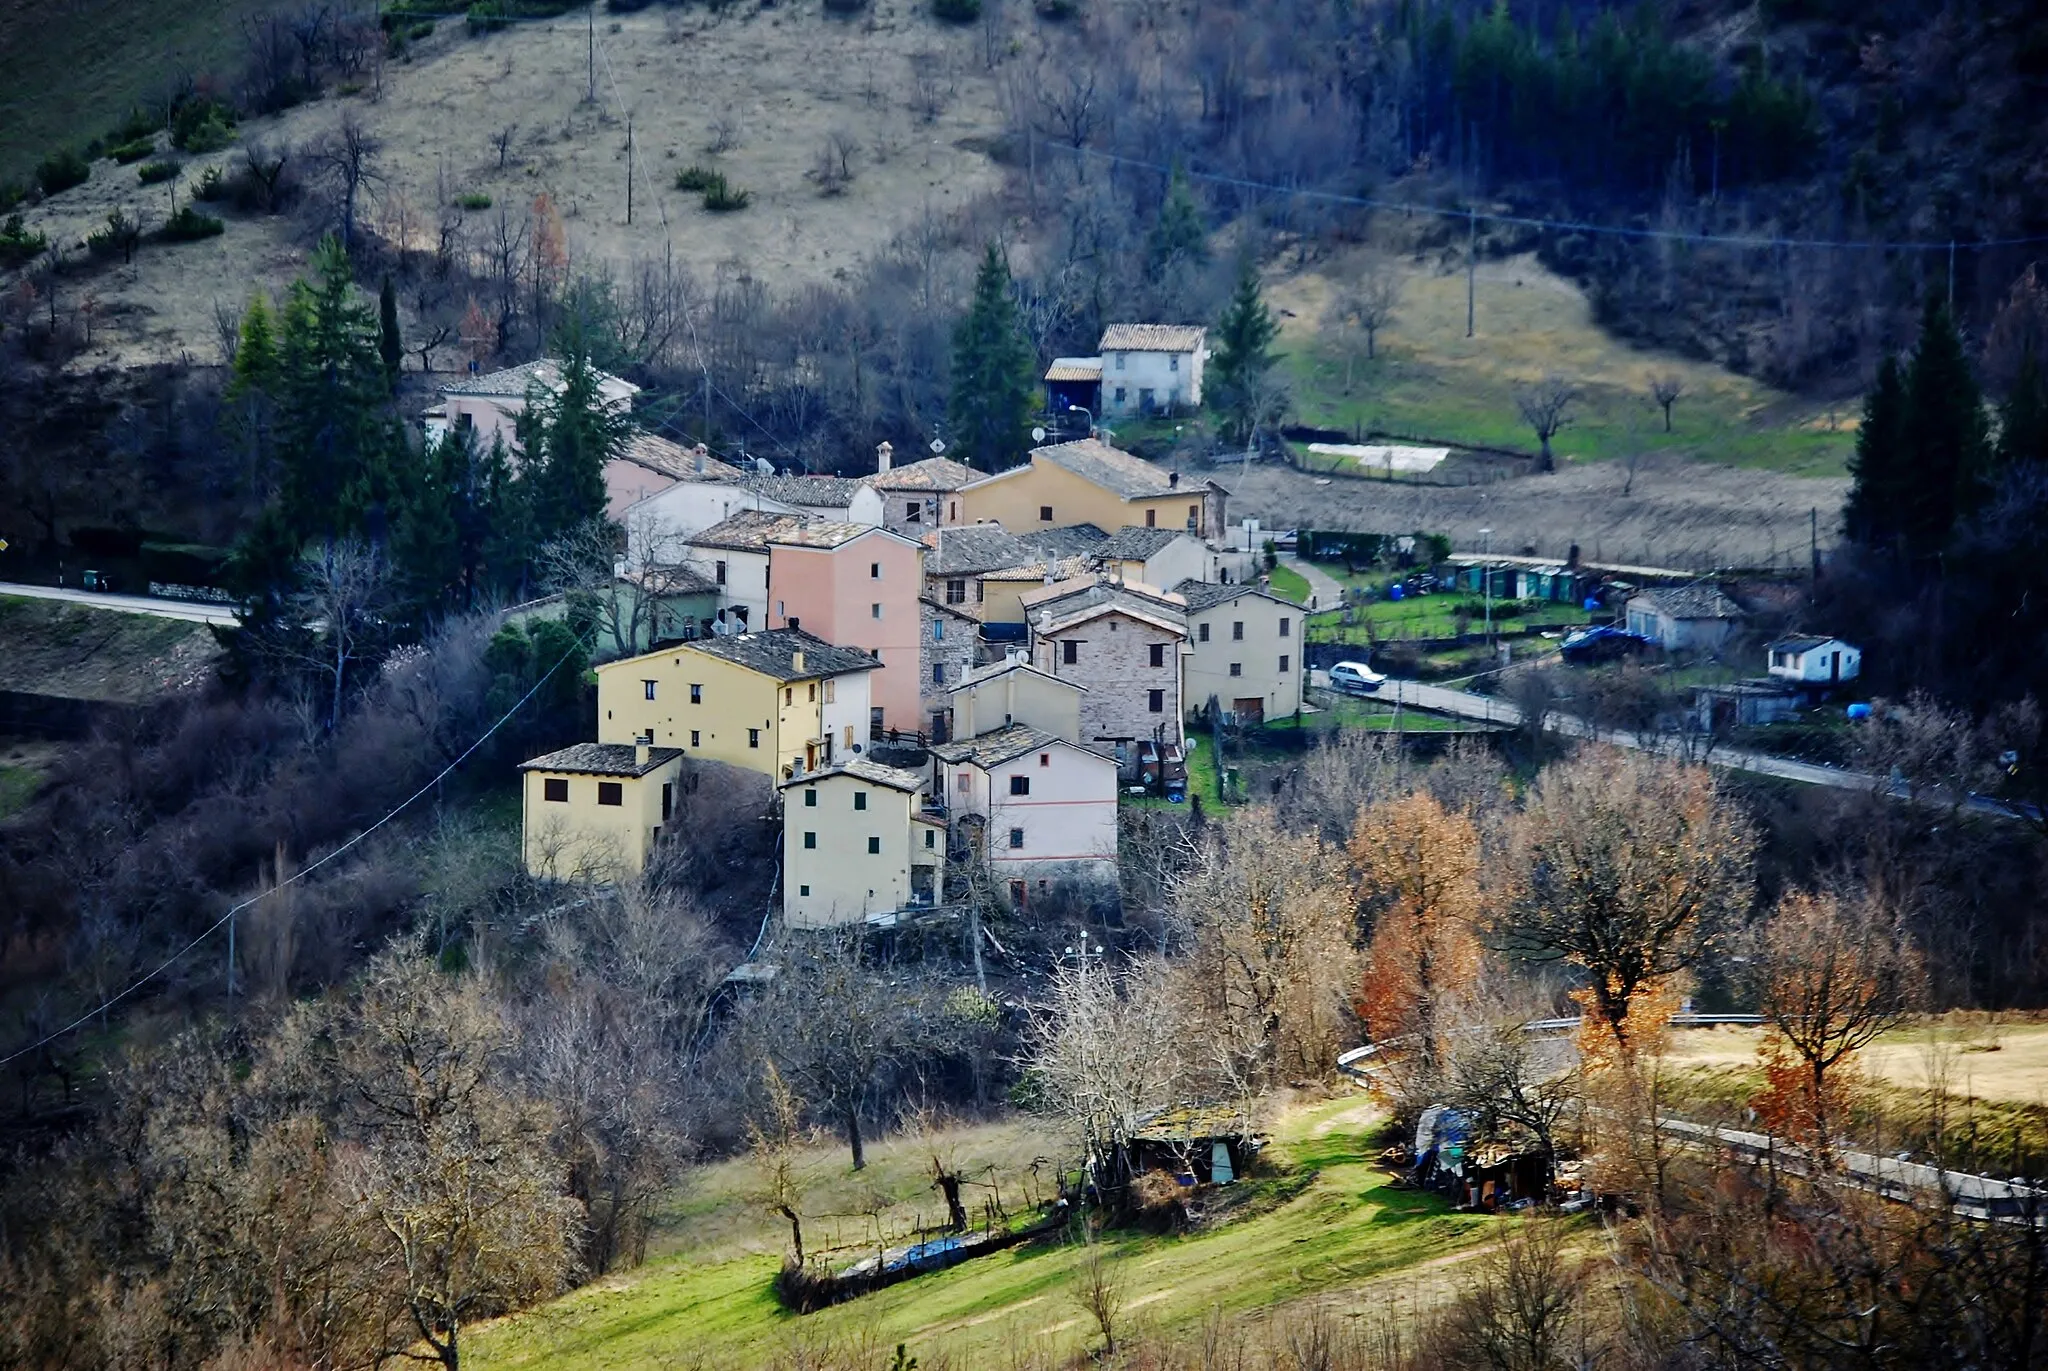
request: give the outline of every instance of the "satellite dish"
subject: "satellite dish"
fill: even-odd
[[[943,440],[934,438],[929,445],[930,451],[937,455],[943,454],[946,449],[946,446]]]
[[[1046,436],[1046,430],[1041,426],[1031,429],[1031,436],[1034,442],[1043,442]]]

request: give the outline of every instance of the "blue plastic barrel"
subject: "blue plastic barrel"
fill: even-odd
[[[1846,717],[1850,720],[1854,721],[1867,720],[1871,715],[1871,705],[1859,702],[1848,705],[1846,709]]]
[[[1397,583],[1390,586],[1388,594],[1390,600],[1395,601],[1399,601],[1403,599],[1405,595],[1404,587],[1401,584]]]

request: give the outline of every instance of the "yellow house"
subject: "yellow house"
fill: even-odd
[[[1230,721],[1247,726],[1293,714],[1301,707],[1305,671],[1301,633],[1304,621],[1301,607],[1249,584],[1222,585],[1184,580],[1174,590],[1186,603],[1190,651],[1184,666],[1184,706],[1191,712],[1203,710],[1212,700]]]
[[[923,813],[924,776],[856,757],[784,782],[783,886],[785,923],[794,928],[834,927],[911,908],[935,905],[943,899],[944,821]]]
[[[683,754],[677,748],[584,742],[523,763],[523,864],[528,874],[537,878],[613,881],[637,876],[644,869],[674,805]]]
[[[814,770],[865,750],[870,730],[868,676],[880,663],[860,649],[836,646],[795,628],[713,637],[597,667],[599,741],[622,744],[646,741],[782,779],[802,770]]]
[[[948,736],[967,740],[1015,725],[1025,725],[1070,742],[1080,741],[1081,700],[1087,689],[1077,682],[1062,679],[1032,665],[1021,649],[1012,651],[1003,661],[969,672],[949,695]]]
[[[964,523],[995,521],[1016,535],[1047,527],[1088,524],[1114,530],[1128,525],[1186,530],[1206,538],[1220,537],[1225,523],[1227,491],[1212,480],[1191,480],[1092,438],[1033,449],[1028,463],[966,485],[959,492]]]

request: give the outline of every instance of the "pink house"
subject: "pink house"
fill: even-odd
[[[838,646],[863,649],[881,660],[883,666],[870,677],[871,729],[918,730],[924,725],[920,691],[922,544],[880,526],[850,523],[820,523],[791,528],[770,538],[768,628],[800,628]]]

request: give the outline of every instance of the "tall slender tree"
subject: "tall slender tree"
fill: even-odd
[[[1208,262],[1207,227],[1193,197],[1185,173],[1175,167],[1159,215],[1147,237],[1147,267],[1149,278],[1156,282],[1174,267],[1186,263],[1199,265]]]
[[[2010,393],[2002,409],[1997,451],[2001,465],[2010,468],[2024,462],[2048,462],[2048,384],[2033,353],[2030,349],[2023,353]]]
[[[1266,383],[1276,360],[1270,348],[1279,331],[1262,297],[1256,262],[1247,254],[1242,263],[1237,284],[1218,326],[1218,346],[1210,365],[1210,385],[1225,419],[1227,431],[1234,441],[1247,441],[1261,419],[1268,387]]]
[[[397,388],[403,353],[395,287],[391,276],[387,273],[382,278],[379,295],[379,327],[378,346],[388,388],[395,394]]]
[[[331,540],[361,527],[373,501],[374,471],[395,435],[372,312],[357,297],[349,261],[338,240],[329,235],[314,254],[314,279],[294,282],[285,312],[280,367],[280,448],[284,467],[283,512],[289,525],[304,538]]]
[[[1944,551],[1959,520],[1978,509],[1989,493],[1991,447],[1981,390],[1949,310],[1937,296],[1928,302],[1906,384],[1906,440],[1914,467],[1913,497],[1906,506],[1903,533],[1906,553],[1917,562],[1932,562]]]
[[[520,454],[520,482],[528,497],[531,537],[541,542],[604,515],[606,500],[603,471],[625,440],[629,420],[606,405],[601,389],[602,376],[575,338],[566,340],[559,390],[534,386],[514,427]]]
[[[987,247],[977,275],[972,302],[953,334],[952,373],[948,414],[959,448],[957,455],[969,465],[991,471],[1017,453],[1037,401],[1035,358],[1020,321],[1007,260],[993,241]]]
[[[1896,551],[1902,534],[1902,515],[1912,481],[1904,375],[1896,359],[1888,355],[1881,363],[1874,384],[1866,394],[1854,452],[1848,464],[1854,482],[1844,512],[1845,531],[1852,540],[1875,551]]]

